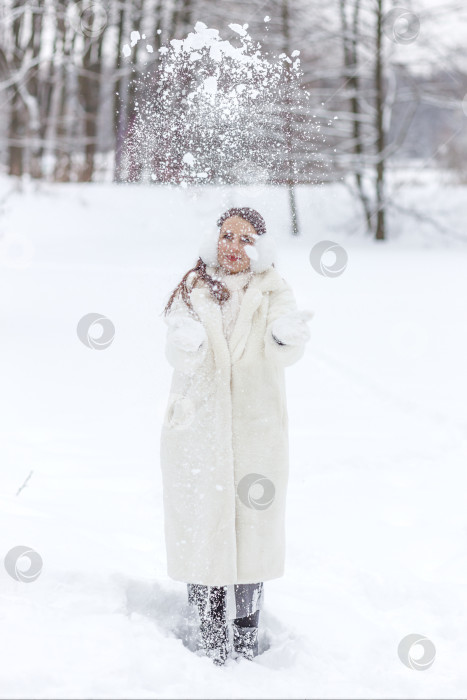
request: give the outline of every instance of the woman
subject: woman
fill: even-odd
[[[174,369],[168,403],[161,432],[161,458],[168,576],[188,584],[188,602],[198,607],[203,648],[216,665],[224,664],[230,649],[227,618],[233,619],[233,651],[251,660],[258,652],[258,616],[264,600],[263,581],[283,576],[285,552],[285,507],[288,472],[288,429],[284,369],[301,358],[310,335],[307,324],[313,312],[298,311],[292,290],[274,267],[274,248],[268,238],[264,220],[255,209],[233,207],[219,217],[216,230],[203,241],[197,265],[187,272],[172,294],[164,310],[167,326],[166,357]]]

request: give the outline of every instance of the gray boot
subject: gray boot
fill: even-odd
[[[219,621],[207,618],[203,618],[200,623],[200,627],[202,647],[205,651],[207,656],[212,660],[215,665],[223,665],[227,659],[230,649],[228,629],[228,625],[226,621]]]
[[[251,660],[258,655],[258,627],[240,627],[233,622],[232,626],[233,634],[233,645],[234,651],[241,655],[245,658]]]

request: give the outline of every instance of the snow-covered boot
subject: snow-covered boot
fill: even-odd
[[[232,623],[233,637],[233,645],[234,651],[241,655],[245,658],[251,660],[258,655],[258,627],[241,627],[234,623]]]
[[[203,618],[200,623],[200,627],[202,647],[205,651],[207,656],[212,660],[215,665],[223,665],[227,658],[230,650],[228,629],[228,623],[224,620],[219,621],[207,618]]]

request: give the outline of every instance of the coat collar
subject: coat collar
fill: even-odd
[[[213,278],[221,281],[230,291],[242,289],[245,285],[250,283],[254,275],[254,272],[250,270],[231,274],[229,274],[218,267],[207,265],[206,268],[206,272]]]
[[[285,282],[275,268],[271,266],[261,273],[254,273],[249,285],[244,294],[235,324],[232,331],[229,344],[224,336],[221,307],[212,297],[208,288],[204,283],[200,286],[192,289],[190,298],[194,308],[205,328],[211,341],[216,357],[216,361],[219,366],[230,367],[230,363],[236,362],[242,356],[251,328],[253,315],[262,302],[263,294],[280,288]]]
[[[262,272],[254,272],[248,288],[254,287],[263,292],[273,291],[280,288],[284,284],[284,280],[274,266],[270,266]],[[211,273],[215,268],[211,266],[206,266],[208,273]]]

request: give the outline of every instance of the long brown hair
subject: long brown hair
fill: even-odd
[[[180,296],[187,306],[194,312],[190,299],[190,294],[192,289],[200,283],[204,282],[208,287],[212,297],[221,305],[230,297],[230,293],[228,289],[220,280],[216,280],[211,277],[206,270],[206,264],[200,257],[194,267],[188,270],[172,293],[163,311],[164,315],[168,314],[173,303],[177,295]],[[187,282],[191,273],[196,273],[189,289]]]
[[[172,293],[163,312],[166,316],[168,313],[176,296],[180,295],[183,300],[193,313],[195,313],[190,300],[190,294],[192,289],[200,283],[205,283],[208,287],[211,295],[220,306],[230,298],[230,293],[227,287],[219,280],[215,280],[207,273],[205,262],[199,257],[196,265],[187,272]],[[262,235],[266,233],[266,227],[264,219],[259,212],[249,207],[231,207],[220,216],[217,221],[217,225],[220,229],[224,221],[231,216],[239,216],[249,222],[255,229],[258,235]],[[195,273],[195,275],[190,289],[188,289],[187,280],[191,273]]]

